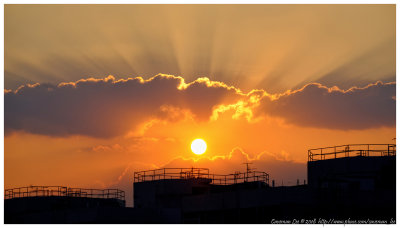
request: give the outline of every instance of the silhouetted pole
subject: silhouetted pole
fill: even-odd
[[[242,164],[246,164],[246,171],[245,178],[245,182],[247,182],[249,174],[248,176],[248,174],[251,170],[249,166],[249,164],[253,164],[251,163],[246,162],[248,163],[244,163]]]

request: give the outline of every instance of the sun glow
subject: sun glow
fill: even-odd
[[[202,139],[195,139],[191,144],[191,148],[192,152],[198,155],[199,155],[203,154],[206,150],[207,149],[207,145],[205,141]]]

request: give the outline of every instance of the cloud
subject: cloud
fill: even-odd
[[[246,94],[242,93],[240,89],[206,78],[200,78],[187,84],[182,77],[160,74],[147,80],[140,77],[117,80],[112,76],[102,79],[82,79],[75,82],[61,83],[57,85],[47,84],[36,84],[22,86],[15,91],[5,90],[5,134],[15,131],[23,131],[31,133],[55,136],[82,135],[104,138],[126,135],[134,136],[141,134],[154,124],[160,121],[174,122],[186,119],[192,119],[196,121],[217,121],[221,114],[233,111],[232,119],[245,118],[250,122],[260,120],[268,115],[282,119],[287,123],[300,126],[348,130],[395,126],[395,83],[386,83],[378,82],[362,88],[353,87],[345,91],[335,87],[329,88],[318,83],[311,83],[298,90],[286,92],[282,94],[270,94],[263,90],[253,90]]]
[[[23,130],[31,133],[60,136],[77,134],[98,137],[111,137],[124,134],[144,122],[154,119],[165,119],[172,121],[182,118],[190,113],[198,120],[203,121],[208,120],[214,106],[218,104],[231,103],[240,98],[240,91],[219,82],[213,82],[206,78],[200,78],[190,83],[186,83],[182,77],[160,74],[146,81],[139,77],[122,80],[117,80],[112,76],[102,79],[82,79],[75,82],[61,83],[57,86],[49,84],[38,84],[22,86],[13,92],[5,91],[5,132],[8,133],[14,130]]]
[[[296,91],[289,91],[274,98],[270,96],[265,96],[260,100],[260,104],[255,111],[258,114],[265,114],[282,118],[288,123],[303,126],[322,128],[339,129],[347,130],[352,129],[363,129],[381,127],[391,127],[395,126],[396,116],[396,102],[393,98],[396,93],[396,83],[387,83],[377,82],[362,88],[353,87],[345,91],[335,87],[329,88],[318,83],[311,83]]]

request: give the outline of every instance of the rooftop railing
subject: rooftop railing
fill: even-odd
[[[25,197],[47,197],[51,196],[70,197],[80,197],[93,198],[112,199],[116,199],[120,200],[125,201],[125,192],[121,190],[117,189],[92,189],[76,188],[72,188],[61,186],[29,186],[27,187],[22,187],[10,189],[5,189],[5,199],[9,199]]]
[[[344,145],[321,148],[313,149],[308,150],[308,161],[315,161],[331,159],[362,156],[366,157],[379,156],[396,156],[396,144],[347,144],[349,145]]]
[[[134,183],[162,180],[169,179],[201,179],[210,180],[211,184],[222,185],[228,185],[247,182],[252,182],[257,181],[266,183],[268,186],[269,182],[269,174],[264,172],[255,171],[245,172],[236,172],[233,174],[222,175],[218,174],[210,174],[208,168],[165,168],[159,169],[135,172],[134,175]]]

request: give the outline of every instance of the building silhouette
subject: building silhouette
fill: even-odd
[[[296,186],[275,186],[268,173],[251,170],[248,165],[245,172],[237,172],[225,175],[211,174],[207,168],[167,168],[136,172],[133,179],[134,208],[125,207],[125,192],[115,189],[96,190],[90,189],[75,189],[63,187],[29,187],[5,190],[5,223],[12,223],[211,223],[248,223],[305,222],[334,221],[345,224],[348,219],[355,221],[364,220],[368,222],[381,221],[389,223],[396,218],[396,144],[354,144],[314,149],[308,150],[308,183],[298,181]]]

